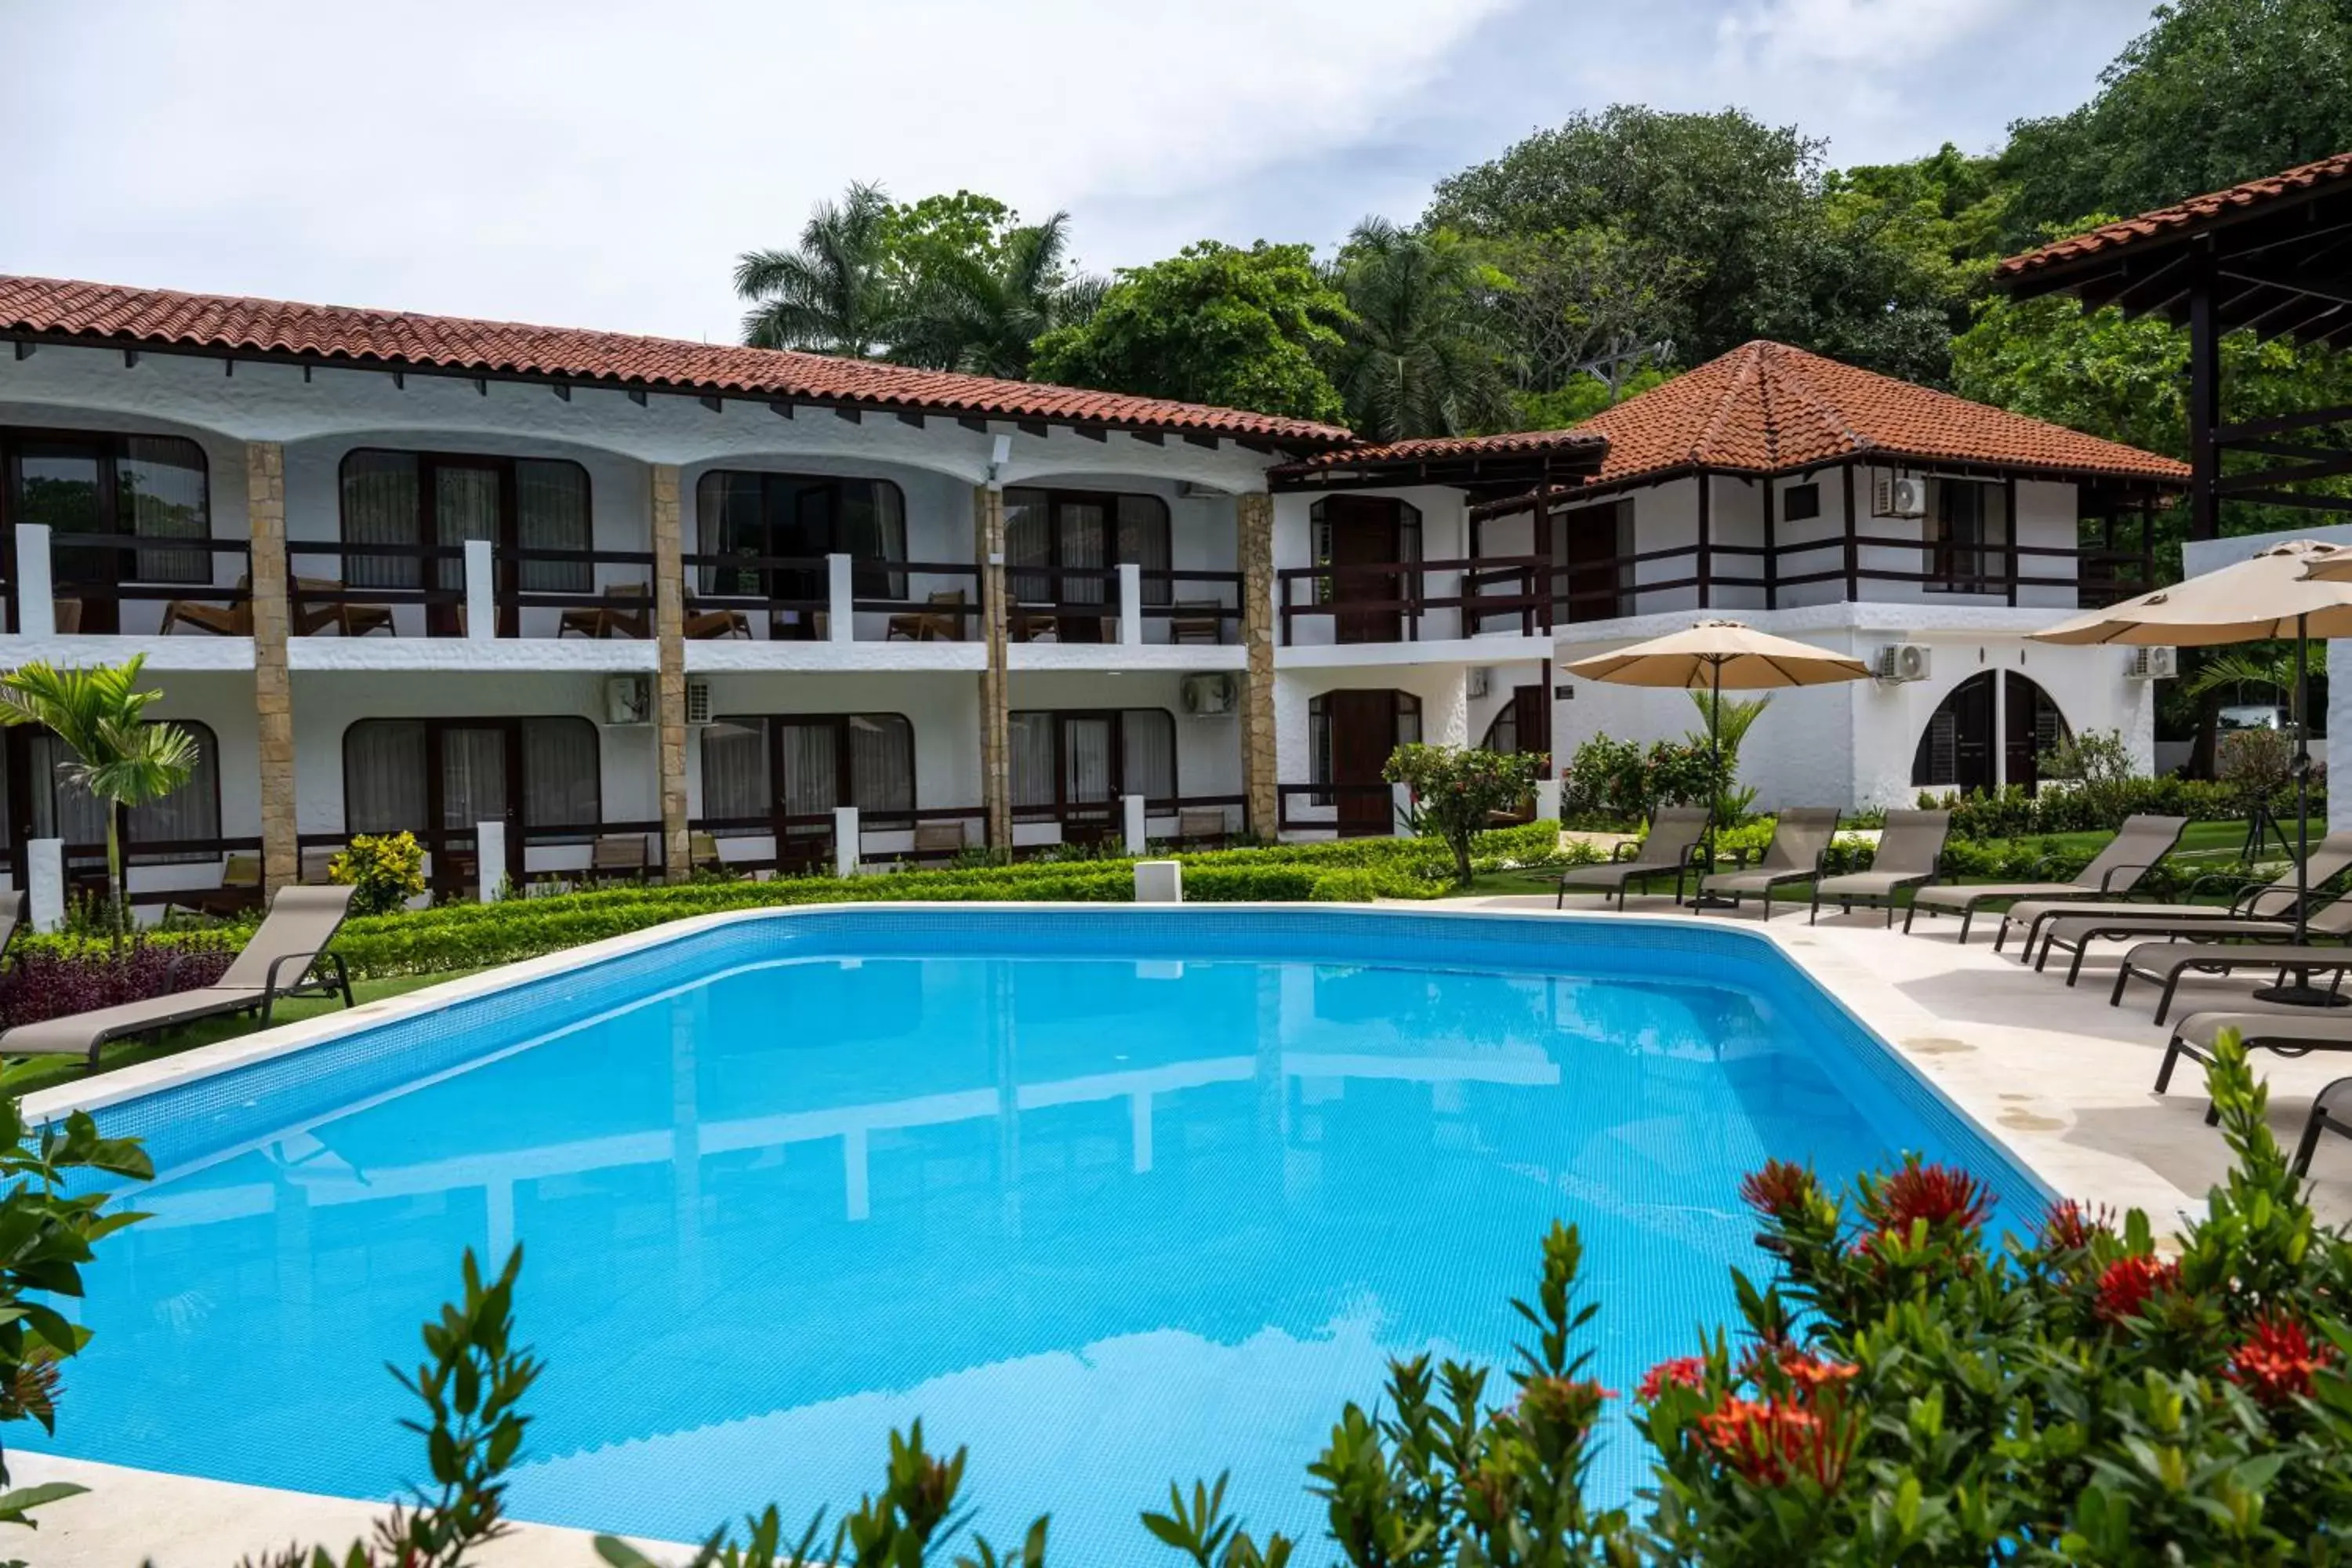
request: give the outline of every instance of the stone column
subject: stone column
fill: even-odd
[[[1003,492],[982,485],[974,490],[974,550],[981,578],[981,621],[986,649],[986,666],[980,679],[982,795],[987,846],[1008,854],[1013,843],[1009,756],[1009,691],[1007,675],[1007,640],[1006,575],[1003,564],[1005,531]]]
[[[1273,540],[1273,510],[1270,494],[1252,491],[1236,498],[1237,551],[1242,575],[1242,635],[1247,659],[1240,708],[1242,765],[1248,833],[1259,839],[1276,838],[1279,821],[1275,707],[1275,576]]]
[[[667,881],[686,881],[691,870],[687,778],[686,692],[680,472],[677,465],[657,464],[650,466],[650,528],[655,563],[655,607],[658,660],[655,707],[659,774],[659,796]]]
[[[283,447],[277,442],[249,442],[246,447],[250,601],[254,647],[261,828],[265,895],[270,895],[299,879],[294,745],[288,647],[289,631]]]

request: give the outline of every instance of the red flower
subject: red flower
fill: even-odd
[[[2065,1199],[2053,1204],[2045,1215],[2042,1227],[2043,1246],[2054,1248],[2079,1249],[2087,1247],[2094,1236],[2112,1229],[2113,1209],[2105,1205],[2089,1210],[2074,1199]]]
[[[1818,1188],[1811,1170],[1787,1162],[1769,1159],[1763,1168],[1744,1177],[1740,1194],[1747,1205],[1760,1214],[1784,1222],[1796,1216],[1809,1205]]]
[[[1861,1369],[1852,1364],[1826,1361],[1804,1353],[1790,1353],[1780,1361],[1780,1371],[1805,1394],[1811,1395],[1839,1385],[1857,1376]]]
[[[1645,1373],[1637,1386],[1637,1398],[1645,1403],[1655,1403],[1669,1386],[1678,1385],[1696,1389],[1704,1387],[1706,1364],[1702,1357],[1683,1355],[1662,1362]]]
[[[2255,1399],[2266,1405],[2280,1404],[2294,1396],[2309,1397],[2313,1392],[2313,1374],[2331,1362],[2332,1349],[2325,1344],[2315,1345],[2304,1325],[2291,1319],[2267,1318],[2255,1323],[2247,1340],[2233,1352],[2228,1374],[2245,1387]]]
[[[1992,1196],[1974,1176],[1948,1166],[1908,1164],[1874,1187],[1866,1211],[1881,1230],[1908,1236],[1916,1221],[1924,1220],[1931,1230],[1948,1225],[1974,1228],[1982,1225],[1992,1210]]]
[[[1845,1449],[1819,1415],[1788,1401],[1757,1402],[1728,1396],[1713,1411],[1698,1418],[1701,1439],[1742,1477],[1757,1485],[1780,1486],[1796,1475],[1809,1475],[1825,1488],[1834,1488],[1843,1477]]]
[[[2116,1260],[2103,1272],[2097,1284],[2095,1310],[2099,1317],[2115,1322],[2138,1314],[2151,1296],[2159,1289],[2170,1289],[2178,1284],[2179,1264],[2149,1255],[2133,1255]]]

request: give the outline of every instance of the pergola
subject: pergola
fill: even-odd
[[[2236,330],[2338,350],[2352,348],[2352,152],[2096,228],[1999,264],[1995,280],[2017,299],[2070,292],[2091,310],[2112,304],[2131,316],[2157,314],[2189,331],[2190,342],[2188,408],[2191,473],[2190,538],[2219,538],[2220,505],[2225,500],[2352,514],[2352,496],[2309,488],[2315,482],[2352,475],[2352,404],[2231,422],[2224,410],[2220,369],[2220,339]]]

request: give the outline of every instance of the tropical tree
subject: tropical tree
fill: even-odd
[[[1376,440],[1466,434],[1509,424],[1513,411],[1496,340],[1479,309],[1479,293],[1496,281],[1460,237],[1450,230],[1408,230],[1376,216],[1358,224],[1331,272],[1353,318],[1339,327],[1340,343],[1328,357],[1329,374],[1346,404],[1348,422],[1359,435]]]
[[[1037,342],[1029,372],[1038,380],[1228,406],[1309,419],[1338,420],[1345,408],[1321,362],[1342,345],[1339,329],[1349,319],[1346,300],[1316,266],[1309,246],[1258,243],[1245,249],[1204,240],[1161,262],[1121,270],[1088,319],[1052,330]]]
[[[121,809],[161,799],[187,782],[198,761],[198,743],[190,732],[172,723],[145,721],[141,715],[164,693],[137,689],[144,656],[135,656],[123,665],[59,669],[37,660],[0,675],[0,725],[33,724],[49,730],[74,755],[58,768],[62,780],[85,790],[104,807],[110,913],[117,943],[125,932],[128,905],[119,839]]]
[[[892,205],[879,184],[854,183],[840,201],[817,205],[793,250],[753,250],[740,255],[733,278],[738,295],[752,303],[743,319],[744,339],[750,346],[870,357],[888,345],[898,308],[885,242]]]
[[[887,354],[894,362],[1016,380],[1028,374],[1034,342],[1058,328],[1081,322],[1098,306],[1108,285],[1100,279],[1074,275],[1069,261],[1069,215],[1057,212],[1042,224],[1012,226],[980,242],[941,243],[936,236],[908,242],[894,258],[904,268],[905,288],[896,341]]]

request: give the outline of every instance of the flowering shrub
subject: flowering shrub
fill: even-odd
[[[412,834],[404,831],[398,834],[353,837],[347,847],[330,861],[329,875],[332,881],[355,888],[351,908],[353,915],[382,915],[396,912],[425,890],[425,853]]]
[[[1627,824],[1645,821],[1658,805],[1705,805],[1732,781],[1737,756],[1711,757],[1704,738],[1654,742],[1645,750],[1637,742],[1597,734],[1577,746],[1563,777],[1564,815],[1603,818]]]
[[[1452,853],[1456,884],[1465,886],[1473,879],[1473,851],[1476,841],[1495,815],[1518,808],[1549,768],[1549,757],[1540,753],[1503,753],[1476,749],[1412,743],[1397,747],[1384,766],[1383,778],[1410,786],[1413,798],[1408,819],[1415,833],[1440,840]]]

